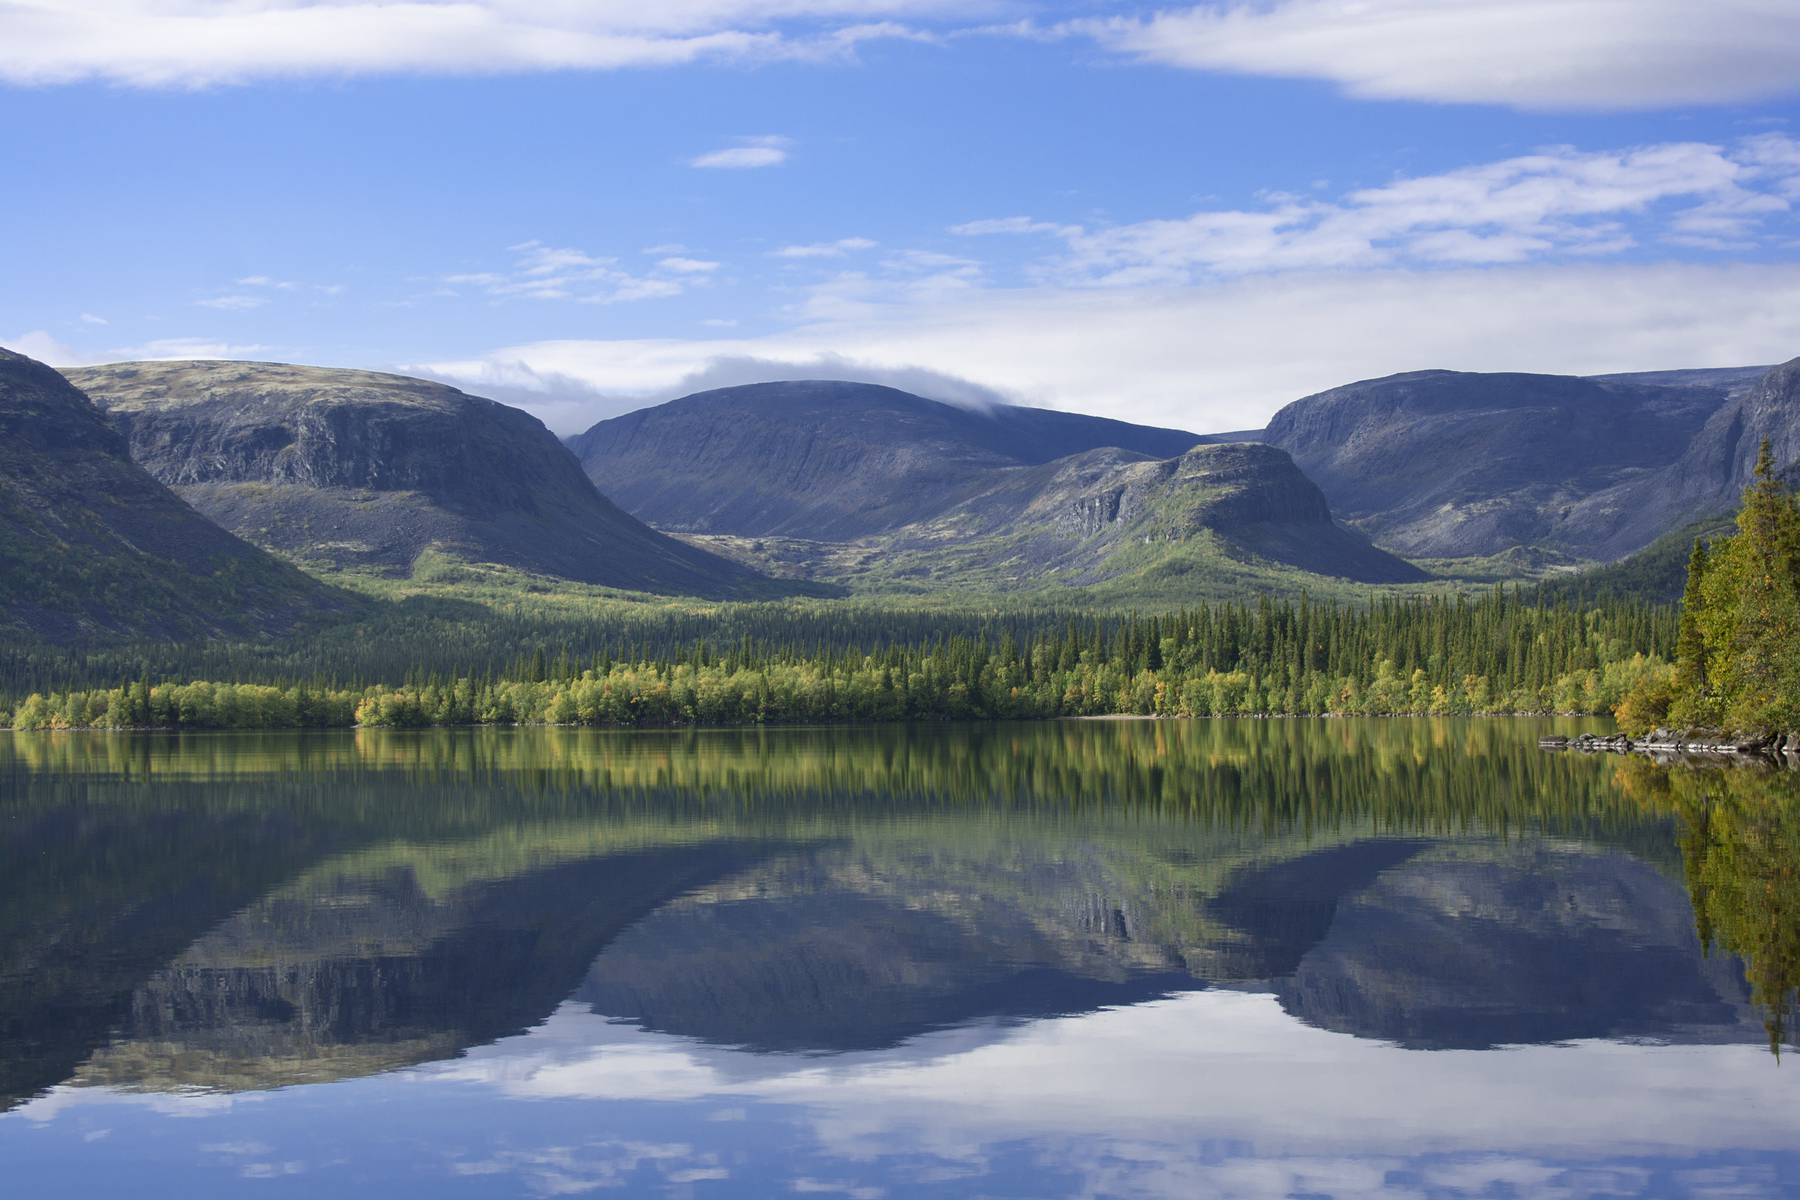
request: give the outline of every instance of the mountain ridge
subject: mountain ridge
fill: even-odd
[[[566,448],[533,416],[440,383],[370,371],[227,361],[114,363],[72,372],[127,440],[135,460],[218,523],[265,547],[330,568],[362,567],[403,576],[426,549],[441,549],[468,560],[629,590],[721,596],[752,592],[766,583],[745,569],[650,530],[597,492]]]
[[[1655,494],[1682,486],[1674,477],[1720,413],[1740,404],[1761,377],[1754,367],[1587,377],[1534,374],[1416,371],[1348,384],[1292,402],[1277,413],[1266,430],[1266,441],[1288,450],[1345,519],[1387,548],[1414,557],[1492,556],[1521,546],[1607,560],[1638,550],[1678,523]]]
[[[713,389],[600,422],[568,442],[596,483],[630,512],[658,528],[683,532],[846,540],[890,531],[967,499],[982,488],[984,473],[998,467],[1038,464],[1084,450],[1113,446],[1167,458],[1208,439],[1200,435],[1068,413],[1003,405],[984,409],[962,408],[881,385],[832,380],[799,380]]]

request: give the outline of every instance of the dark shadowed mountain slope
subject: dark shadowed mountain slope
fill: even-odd
[[[132,457],[202,512],[254,542],[310,562],[405,573],[424,550],[437,548],[460,558],[614,587],[659,592],[725,596],[764,584],[752,572],[646,528],[598,493],[564,446],[536,419],[519,410],[436,383],[365,371],[240,362],[118,363],[73,373],[129,440]]]
[[[1660,473],[1630,481],[1581,505],[1573,517],[1608,533],[1600,548],[1604,557],[1629,551],[1666,531],[1695,520],[1734,512],[1751,480],[1761,441],[1769,439],[1776,464],[1791,478],[1800,466],[1800,358],[1765,370],[1751,384],[1736,391],[1707,421],[1678,460]]]
[[[1116,449],[1093,450],[1040,465],[999,471],[989,489],[932,518],[882,538],[880,559],[891,572],[954,581],[978,579],[1000,586],[1052,583],[1070,586],[1106,585],[1162,594],[1194,586],[1233,563],[1376,583],[1406,582],[1424,578],[1417,569],[1334,522],[1326,500],[1285,453],[1266,445],[1198,445],[1177,458],[1155,459]]]
[[[0,630],[61,641],[122,637],[196,637],[211,634],[254,635],[287,630],[305,618],[350,608],[352,601],[209,522],[129,458],[125,442],[87,398],[53,369],[22,356],[0,349]]]
[[[994,469],[1039,464],[1080,452],[1109,446],[1167,459],[1206,439],[1197,435],[1060,412],[1009,406],[972,411],[883,386],[835,381],[797,381],[751,385],[703,392],[602,422],[569,441],[591,478],[630,512],[658,527],[686,532],[792,537],[839,541],[881,533],[942,512],[987,488]]]
[[[1679,521],[1635,520],[1614,501],[1589,502],[1635,488],[1668,489],[1670,468],[1685,456],[1715,416],[1750,391],[1753,368],[1589,378],[1543,375],[1418,371],[1347,385],[1291,403],[1271,420],[1265,440],[1286,450],[1323,491],[1338,515],[1397,553],[1419,556],[1495,555],[1522,544],[1587,556],[1615,557],[1644,545]]]

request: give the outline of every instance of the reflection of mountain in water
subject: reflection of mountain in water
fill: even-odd
[[[1312,1025],[1422,1048],[1470,1047],[1608,1037],[1655,1038],[1683,1042],[1757,1039],[1761,1027],[1749,1005],[1741,967],[1726,956],[1702,958],[1687,898],[1678,884],[1624,854],[1585,852],[1539,844],[1513,847],[1441,848],[1382,875],[1339,903],[1330,927],[1276,986],[1284,1008]]]
[[[1425,1049],[1602,1037],[1759,1041],[1761,1024],[1734,958],[1701,956],[1665,818],[1605,790],[1591,763],[1529,761],[1533,786],[1491,801],[1472,777],[1438,793],[1422,786],[1414,728],[1395,723],[1397,747],[1324,729],[1320,769],[1265,766],[1256,738],[1304,749],[1294,722],[1257,728],[956,731],[792,736],[805,755],[781,756],[782,738],[737,742],[711,793],[691,741],[569,738],[561,776],[495,766],[483,748],[536,745],[475,734],[469,768],[276,775],[201,771],[172,782],[79,778],[55,786],[0,777],[0,851],[17,870],[0,883],[0,1107],[61,1080],[147,1088],[253,1088],[344,1077],[450,1056],[536,1024],[567,998],[641,1027],[757,1050],[829,1052],[888,1048],[928,1030],[1084,1011],[1204,986],[1270,991],[1301,1021]],[[1468,811],[1524,812],[1505,839],[1406,806],[1419,794],[1467,797]],[[1705,910],[1747,932],[1756,924],[1750,893]],[[1129,755],[1165,800],[1144,812],[1118,755]],[[1180,778],[1208,804],[1180,812]],[[1598,811],[1607,823],[1596,836],[1573,832]],[[1002,770],[1014,772],[1003,797],[989,789]],[[1714,896],[1732,880],[1708,866]]]
[[[965,864],[937,880],[888,875],[853,848],[833,847],[775,866],[753,870],[724,889],[669,905],[630,929],[599,956],[574,998],[600,1013],[650,1028],[763,1051],[842,1051],[886,1048],[927,1031],[989,1018],[1012,1019],[1059,1015],[1136,1002],[1198,985],[1167,947],[1134,943],[1127,913],[1114,899],[1085,890],[1065,865],[1045,861],[1035,873],[1044,905],[1022,905],[1004,888],[985,895]]]
[[[38,811],[8,813],[0,839],[0,860],[6,864],[0,888],[0,1112],[44,1087],[65,1080],[125,1015],[130,990],[238,905],[248,903],[331,846],[333,831],[307,827],[282,811],[218,813],[158,807],[99,811],[67,796],[64,803]],[[180,846],[179,855],[158,852]]]
[[[442,1058],[523,1030],[543,1018],[574,988],[585,967],[620,930],[680,893],[740,868],[757,856],[753,845],[720,843],[619,853],[553,867],[431,898],[406,871],[324,893],[274,898],[223,923],[136,990],[113,1045],[80,1072],[83,1082],[165,1087],[261,1088],[330,1079]]]
[[[730,890],[668,905],[627,932],[598,958],[575,999],[646,1028],[755,1049],[842,1050],[887,1047],[925,1030],[981,1019],[1053,1015],[1214,985],[1275,992],[1290,1013],[1320,1027],[1427,1049],[1611,1036],[1693,1041],[1754,1040],[1759,1031],[1735,962],[1702,958],[1681,885],[1625,854],[1556,844],[1365,839],[1236,870],[1216,895],[1132,892],[1124,879],[1100,879],[1067,857],[1045,861],[1028,888],[996,865],[984,895],[979,867],[940,855],[927,878],[902,859],[879,864],[840,847],[822,850],[801,871],[768,864],[732,881]],[[1199,921],[1182,925],[1156,906],[1181,908]]]

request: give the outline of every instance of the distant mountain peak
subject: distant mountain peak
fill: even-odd
[[[702,533],[844,539],[895,529],[945,508],[979,488],[983,473],[1004,466],[1032,465],[1107,445],[1168,458],[1205,439],[1198,435],[1052,410],[1003,405],[977,409],[948,404],[885,385],[816,379],[744,385],[701,392],[601,422],[568,442],[594,480],[628,511],[661,528]]]

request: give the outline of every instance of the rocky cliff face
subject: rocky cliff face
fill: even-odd
[[[937,517],[900,530],[882,543],[886,557],[907,556],[923,571],[949,573],[980,560],[1010,582],[1124,586],[1132,580],[1154,587],[1206,570],[1207,560],[1289,569],[1371,583],[1401,582],[1423,578],[1415,568],[1334,522],[1325,498],[1284,452],[1262,444],[1198,445],[1175,459],[1153,459],[1116,449],[1090,451],[1042,465],[1001,472],[993,486]]]
[[[1601,547],[1606,556],[1632,550],[1665,531],[1694,520],[1735,511],[1744,489],[1750,484],[1762,440],[1769,439],[1776,464],[1790,477],[1800,470],[1800,358],[1769,369],[1714,412],[1677,461],[1664,470],[1602,494],[1576,510],[1573,518],[1608,532]]]
[[[305,561],[405,573],[424,550],[437,547],[459,557],[620,588],[715,595],[738,593],[759,583],[749,571],[652,531],[598,494],[568,451],[529,414],[440,384],[373,372],[239,362],[122,363],[74,373],[129,442],[132,457],[202,512],[251,540]]]
[[[1584,378],[1544,375],[1417,372],[1352,384],[1297,401],[1280,411],[1268,426],[1266,441],[1287,450],[1322,490],[1338,514],[1388,548],[1412,556],[1473,556],[1495,554],[1523,545],[1594,557],[1615,557],[1646,544],[1670,526],[1661,514],[1641,516],[1621,497],[1663,494],[1674,488],[1673,470],[1720,414],[1741,401],[1761,372],[1760,368]]]
[[[1192,434],[1058,412],[1008,406],[971,411],[882,386],[834,381],[794,381],[708,391],[602,422],[569,442],[593,479],[629,511],[660,528],[688,532],[841,541],[886,532],[938,513],[989,486],[995,469],[1042,463],[1099,447],[1116,447],[1161,457],[1176,455],[1204,439]]]
[[[348,610],[352,602],[211,523],[130,459],[125,441],[83,394],[50,367],[0,349],[0,628],[56,640],[258,634],[282,631],[310,617]]]

